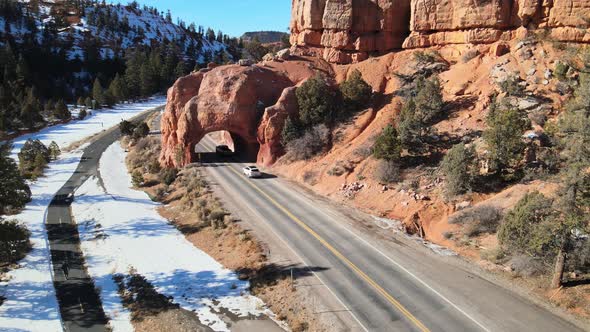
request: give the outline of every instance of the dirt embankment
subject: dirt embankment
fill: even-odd
[[[422,233],[427,240],[451,249],[475,263],[523,284],[528,289],[549,301],[585,318],[590,318],[590,284],[570,284],[557,292],[546,292],[549,276],[530,278],[522,274],[518,265],[508,260],[499,260],[493,255],[501,251],[495,232],[469,230],[466,226],[448,221],[461,210],[486,205],[494,206],[505,212],[512,208],[526,193],[534,191],[552,194],[557,186],[554,180],[533,175],[525,181],[499,186],[485,190],[451,198],[446,196],[444,190],[444,178],[438,167],[443,156],[450,147],[463,141],[481,147],[491,96],[496,93],[505,98],[500,85],[509,78],[517,77],[527,94],[514,101],[515,107],[527,114],[532,123],[531,132],[543,134],[542,123],[555,121],[569,97],[563,90],[563,83],[556,75],[559,62],[572,57],[578,49],[534,36],[521,39],[487,45],[451,45],[423,50],[407,50],[369,59],[354,65],[333,65],[336,81],[341,82],[354,70],[358,69],[377,94],[372,106],[349,121],[338,125],[333,132],[334,141],[328,151],[309,160],[294,162],[284,157],[267,171],[296,181],[318,193],[340,203],[349,205],[371,214],[402,221],[407,231],[415,234]],[[430,128],[436,146],[429,155],[418,157],[406,154],[400,182],[385,184],[377,178],[379,162],[370,155],[376,137],[386,125],[397,122],[403,103],[403,76],[415,73],[419,68],[416,53],[435,54],[443,61],[427,65],[433,68],[440,67],[439,77],[445,104],[445,115]],[[484,173],[486,164],[481,164]]]
[[[138,171],[143,175],[142,185],[138,189],[143,190],[156,200],[160,201],[164,204],[159,210],[160,214],[172,222],[186,237],[192,243],[226,267],[237,272],[240,279],[251,281],[251,293],[263,300],[279,321],[284,321],[294,331],[328,331],[318,316],[312,313],[305,297],[293,287],[288,273],[282,268],[269,263],[267,255],[258,239],[251,233],[243,229],[225,209],[209,188],[198,168],[189,166],[181,170],[172,177],[170,171],[159,169],[157,160],[160,150],[159,138],[149,137],[141,140],[129,148],[127,163],[129,170],[132,174]],[[175,326],[180,323],[174,320],[184,317],[183,313],[163,314],[163,310],[156,315],[158,320],[164,319],[168,322],[157,326]],[[134,321],[136,328],[153,327],[155,316],[144,310],[144,318]]]

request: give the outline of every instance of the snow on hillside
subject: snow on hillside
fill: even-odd
[[[79,21],[59,30],[58,35],[61,41],[72,43],[67,52],[68,59],[73,60],[77,58],[83,59],[84,55],[83,49],[90,37],[95,38],[102,47],[99,52],[103,58],[112,58],[117,50],[125,49],[141,45],[150,45],[154,42],[161,43],[165,40],[172,41],[184,40],[184,52],[192,42],[195,46],[201,43],[201,49],[193,56],[199,62],[204,62],[204,52],[212,53],[227,50],[226,45],[215,40],[210,42],[206,37],[199,40],[192,37],[178,25],[168,21],[160,15],[140,8],[134,8],[122,5],[111,5],[105,6],[98,6],[85,8],[85,15],[79,17]],[[121,22],[125,20],[130,28],[126,31],[119,30],[114,32],[88,23],[90,16],[95,16],[107,10]],[[35,15],[35,24],[38,31],[36,36],[38,41],[41,42],[43,28],[48,24],[57,20],[52,15],[52,6],[55,6],[52,1],[42,1],[39,6],[39,13]],[[16,41],[21,42],[26,34],[31,32],[24,23],[13,23],[9,24],[10,33]],[[6,33],[5,19],[0,16],[0,33]],[[30,0],[18,0],[27,4]]]
[[[19,263],[20,267],[8,273],[8,281],[0,282],[0,295],[6,299],[0,307],[0,331],[62,331],[60,318],[51,275],[50,257],[44,223],[47,207],[55,194],[73,174],[79,164],[83,146],[69,153],[62,154],[58,160],[49,164],[42,178],[31,184],[32,200],[20,214],[10,217],[24,223],[31,232],[31,242],[34,249]],[[49,127],[37,133],[22,136],[15,140],[13,152],[14,157],[28,138],[39,139],[46,144],[53,140],[63,147],[114,126],[124,119],[129,119],[146,110],[165,104],[165,98],[159,97],[142,103],[118,105],[113,109],[93,112],[93,115],[81,121],[73,121],[66,124]]]
[[[73,205],[73,213],[80,228],[82,247],[89,266],[89,271],[100,289],[105,311],[112,319],[114,330],[127,330],[129,326],[129,313],[122,307],[112,275],[117,274],[128,274],[130,269],[143,276],[162,294],[173,297],[173,301],[183,308],[196,313],[200,321],[216,331],[229,331],[228,326],[218,314],[226,310],[241,317],[250,315],[259,316],[264,314],[262,301],[248,293],[248,282],[239,280],[235,273],[226,269],[212,258],[188,242],[182,234],[155,210],[160,204],[152,202],[146,193],[131,189],[131,178],[126,169],[124,152],[118,142],[108,148],[101,158],[99,169],[105,187],[100,185],[96,178],[89,179],[76,193],[76,199]]]
[[[18,160],[17,155],[24,144],[28,139],[38,139],[47,146],[54,140],[60,148],[65,148],[73,143],[112,127],[118,124],[121,120],[128,119],[146,110],[160,106],[165,105],[166,101],[165,97],[161,96],[152,98],[145,102],[126,104],[118,104],[112,109],[105,109],[93,111],[91,115],[87,116],[84,120],[73,120],[67,123],[48,127],[38,132],[23,135],[18,137],[12,141],[13,146],[12,155],[15,160]]]

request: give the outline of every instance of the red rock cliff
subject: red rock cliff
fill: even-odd
[[[481,43],[491,43],[501,40],[508,40],[521,36],[529,30],[547,29],[550,37],[557,41],[580,42],[590,42],[590,35],[587,30],[590,13],[590,1],[584,0],[488,0],[484,1],[462,0],[292,0],[291,42],[303,51],[323,56],[327,60],[334,63],[347,63],[363,61],[372,53],[377,54],[396,49],[425,47],[450,44]]]

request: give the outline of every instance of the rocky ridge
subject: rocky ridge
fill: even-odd
[[[489,44],[502,40],[506,41],[525,36],[530,32],[542,33],[553,40],[564,42],[590,42],[590,35],[587,31],[590,14],[590,2],[581,0],[491,0],[478,3],[466,0],[293,0],[291,27],[291,43],[298,47],[300,53],[321,56],[329,62],[343,64],[360,62],[372,55],[403,48],[407,49],[456,44]]]

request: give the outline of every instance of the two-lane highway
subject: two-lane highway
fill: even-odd
[[[86,331],[99,332],[108,331],[108,320],[102,308],[102,304],[92,279],[86,270],[84,257],[80,245],[80,240],[76,223],[72,219],[70,210],[71,200],[63,198],[73,194],[91,175],[97,175],[99,159],[103,152],[120,137],[120,132],[117,126],[106,131],[85,148],[81,161],[75,172],[58,192],[48,209],[45,223],[47,231],[53,269],[52,274],[63,325],[65,331]],[[132,121],[142,121],[157,110],[149,110],[135,117]]]
[[[327,202],[301,190],[278,178],[249,179],[241,174],[242,163],[221,161],[202,165],[211,177],[244,208],[254,209],[270,229],[315,271],[316,275],[351,313],[359,324],[357,329],[371,331],[579,331],[582,329],[504,288],[486,280],[442,258],[398,241],[377,239],[367,232],[361,232],[353,226],[355,221]],[[215,152],[215,143],[206,137],[198,146],[198,152]]]

